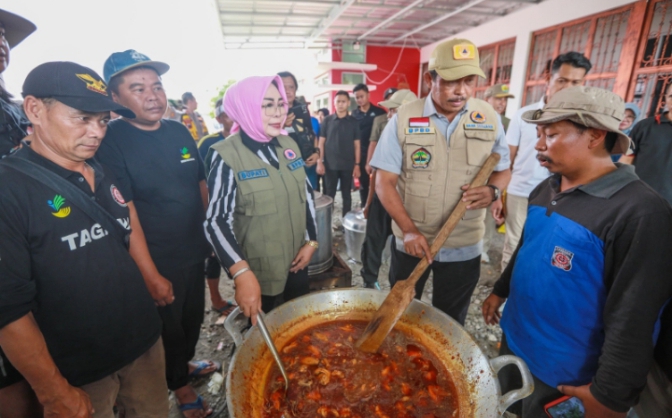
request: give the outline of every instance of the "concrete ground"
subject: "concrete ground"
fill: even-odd
[[[489,326],[484,323],[481,313],[481,306],[484,300],[491,292],[491,285],[500,273],[501,252],[503,244],[503,234],[494,235],[489,253],[491,264],[481,264],[481,277],[479,283],[474,292],[465,325],[466,329],[486,354],[490,357],[496,357],[501,337],[501,329],[497,326]],[[234,349],[234,345],[232,339],[224,329],[223,325],[218,324],[219,315],[211,311],[209,294],[206,294],[206,311],[205,318],[197,348],[196,359],[212,359],[222,363],[224,378]],[[222,418],[228,418],[224,386],[215,395],[208,393],[209,378],[202,378],[192,382],[194,387],[210,404],[214,411],[211,417]],[[344,260],[348,260],[343,232],[340,232],[341,206],[340,194],[337,194],[334,211],[333,221],[334,246]],[[360,273],[361,265],[352,261],[347,262],[352,271],[352,287],[363,287],[363,283]],[[234,290],[231,282],[224,273],[220,283],[220,292],[224,298],[233,299]],[[388,274],[389,270],[389,258],[383,262],[379,276],[379,281],[383,289],[389,290]],[[430,304],[433,287],[431,276],[424,290],[422,300]],[[170,418],[183,417],[175,405],[174,397],[171,396],[171,405]],[[352,192],[354,208],[359,206],[359,196],[358,192]]]

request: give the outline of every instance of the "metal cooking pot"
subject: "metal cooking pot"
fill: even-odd
[[[512,403],[529,395],[533,390],[533,379],[526,365],[520,358],[513,356],[502,356],[489,360],[468,333],[455,321],[444,313],[423,302],[414,299],[395,327],[411,335],[433,352],[449,371],[457,389],[459,406],[459,417],[465,418],[469,417],[488,418],[501,416]],[[297,334],[321,323],[336,320],[368,320],[384,300],[388,292],[369,289],[343,289],[312,293],[283,304],[266,315],[266,324],[270,331],[277,347],[282,347]],[[265,384],[273,364],[273,360],[258,328],[253,326],[244,336],[240,334],[241,324],[246,324],[247,320],[240,321],[237,308],[226,320],[225,327],[233,338],[237,348],[229,367],[226,384],[227,403],[230,416],[234,418],[261,417],[263,408]],[[522,374],[523,388],[502,395],[496,373],[507,364],[515,364]]]
[[[309,264],[308,269],[309,275],[313,275],[318,274],[330,269],[333,264],[333,253],[332,249],[333,245],[332,232],[333,199],[330,197],[319,192],[314,192],[315,202],[315,218],[317,226],[317,240],[319,245],[318,249],[314,253]]]
[[[367,219],[364,216],[362,209],[357,209],[347,213],[343,219],[342,223],[344,228],[345,234],[346,251],[347,251],[348,258],[361,263],[361,257],[362,247],[365,239]]]

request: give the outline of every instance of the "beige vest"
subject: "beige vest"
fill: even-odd
[[[281,147],[276,147],[276,152],[279,162],[278,170],[262,161],[259,157],[243,144],[240,134],[235,134],[211,146],[233,171],[237,187],[236,196],[236,204],[233,217],[233,232],[251,269],[258,279],[263,295],[274,296],[283,293],[291,264],[299,249],[305,244],[306,222],[306,178],[303,160],[295,142],[288,136],[278,136]]]
[[[499,117],[489,104],[479,99],[470,99],[467,104],[469,110],[460,118],[458,126],[447,142],[443,132],[439,132],[430,117],[430,129],[410,127],[409,118],[422,117],[425,99],[419,99],[398,108],[398,138],[403,154],[402,168],[397,187],[408,214],[423,235],[431,243],[462,196],[462,186],[471,182],[492,151],[497,135]],[[477,244],[483,237],[485,231],[484,224],[486,209],[468,210],[446,242],[443,248],[458,248]],[[403,239],[403,233],[397,224],[393,221],[393,232],[397,238]]]

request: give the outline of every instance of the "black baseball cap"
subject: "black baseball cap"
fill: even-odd
[[[135,114],[129,109],[113,101],[107,91],[107,86],[99,75],[91,69],[72,62],[47,62],[36,67],[29,73],[24,82],[22,94],[24,98],[29,95],[38,98],[52,98],[66,105],[81,111],[94,113],[108,111],[112,111],[127,118],[135,118]]]

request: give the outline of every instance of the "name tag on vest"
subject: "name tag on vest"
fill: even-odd
[[[495,130],[495,128],[493,124],[472,123],[465,123],[464,128],[466,130],[491,130],[491,131]]]
[[[305,163],[302,158],[298,158],[298,159],[286,165],[290,169],[290,171],[294,171],[300,168],[305,166]]]
[[[407,135],[412,134],[434,134],[435,132],[435,128],[433,127],[414,127],[412,128],[405,128],[405,132]]]
[[[241,181],[253,179],[257,178],[268,177],[269,175],[267,170],[265,169],[256,169],[258,170],[243,171],[238,173],[238,179]]]

